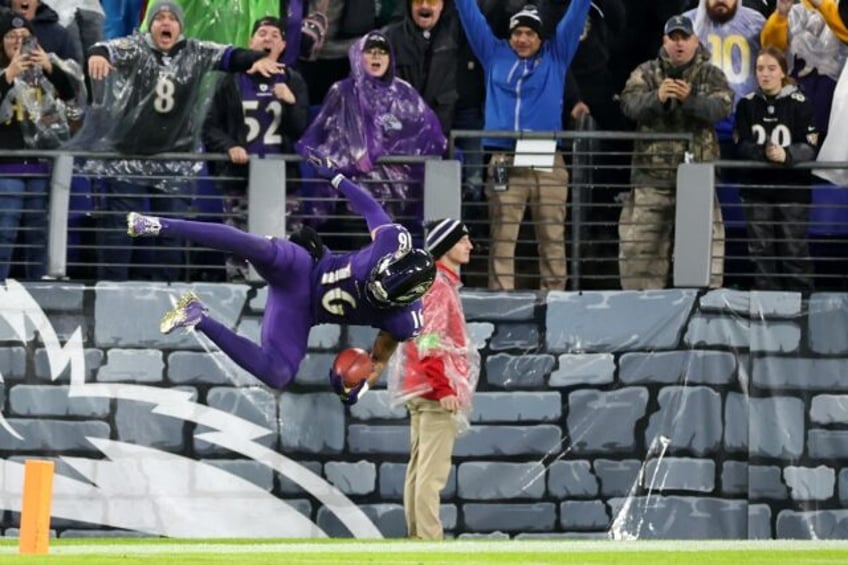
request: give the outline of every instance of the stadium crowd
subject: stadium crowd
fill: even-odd
[[[756,271],[751,284],[760,289],[812,290],[813,266],[807,239],[813,186],[848,186],[845,169],[793,168],[799,161],[848,161],[848,144],[836,124],[848,110],[848,78],[843,77],[848,47],[848,2],[833,0],[663,0],[641,3],[612,0],[446,0],[70,1],[7,0],[1,10],[0,146],[5,150],[63,149],[117,154],[121,157],[78,160],[75,181],[96,198],[98,280],[180,280],[184,248],[164,241],[153,266],[135,268],[137,252],[123,232],[125,214],[133,209],[180,217],[193,206],[194,184],[211,171],[227,223],[245,228],[249,160],[275,154],[326,154],[342,174],[367,187],[392,217],[406,222],[421,237],[423,164],[383,159],[388,156],[448,156],[450,131],[482,131],[480,136],[455,138],[463,164],[462,195],[465,213],[481,221],[468,223],[473,237],[488,242],[477,249],[488,255],[488,287],[508,290],[516,287],[515,247],[528,209],[538,248],[538,285],[543,289],[566,289],[570,154],[563,143],[549,147],[539,161],[527,166],[516,140],[522,132],[573,130],[591,121],[601,131],[692,135],[692,144],[647,136],[634,141],[600,138],[589,219],[597,253],[615,262],[621,289],[665,288],[669,283],[677,166],[686,161],[761,160],[763,167],[723,171],[721,180],[734,184],[744,211],[747,250]],[[32,280],[44,277],[49,160],[16,155],[0,157],[0,275]],[[333,187],[292,162],[287,171],[289,228],[307,224],[319,231],[346,205]],[[714,211],[712,287],[724,284],[725,227],[718,199]],[[146,159],[159,153],[225,153],[227,160]],[[242,258],[227,257],[227,280],[241,280],[247,270]]]

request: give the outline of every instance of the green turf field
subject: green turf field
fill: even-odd
[[[717,565],[761,564],[766,565],[848,565],[848,541],[822,542],[798,541],[637,541],[628,542],[559,540],[462,540],[437,543],[405,541],[301,540],[241,540],[105,539],[52,540],[49,557],[17,555],[17,540],[0,540],[0,564],[38,564],[45,563],[94,565],[99,564],[202,564],[235,563],[248,565],[269,564],[332,564],[349,565],[372,564],[497,564],[501,563],[546,564],[680,565],[684,564]]]

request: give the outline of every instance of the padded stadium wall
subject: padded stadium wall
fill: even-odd
[[[443,496],[441,514],[448,536],[668,539],[848,538],[848,295],[738,292],[670,290],[649,292],[462,293],[473,339],[484,359],[470,432],[457,440],[453,468]],[[405,537],[402,497],[408,446],[408,420],[404,408],[390,407],[385,390],[371,392],[348,410],[329,391],[325,375],[336,352],[346,346],[369,347],[375,329],[319,325],[310,333],[308,354],[293,385],[283,392],[272,391],[233,364],[198,333],[161,336],[157,320],[188,286],[147,283],[102,283],[89,287],[68,283],[21,284],[10,280],[0,291],[0,534],[17,536],[23,464],[27,458],[56,461],[52,528],[58,536],[286,537]],[[242,285],[198,284],[193,286],[217,319],[257,341],[266,290]]]

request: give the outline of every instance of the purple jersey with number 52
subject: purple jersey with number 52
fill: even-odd
[[[400,342],[418,335],[422,326],[422,302],[418,300],[400,309],[381,309],[376,307],[367,299],[365,289],[369,274],[383,256],[395,254],[401,257],[411,249],[411,236],[405,228],[397,224],[386,224],[377,228],[372,244],[354,252],[339,254],[327,253],[313,269],[312,311],[314,324],[327,323],[369,326],[384,330]]]
[[[286,83],[288,79],[283,75],[276,75],[269,79],[240,73],[237,78],[238,89],[241,96],[242,104],[247,130],[247,153],[261,155],[278,154],[283,152],[282,120],[284,116],[283,104],[274,93],[274,87],[279,83]]]

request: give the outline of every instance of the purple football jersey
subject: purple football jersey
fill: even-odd
[[[343,254],[328,254],[318,263],[313,271],[312,309],[315,323],[329,323],[370,326],[387,331],[399,342],[418,335],[422,325],[422,302],[418,300],[401,309],[379,309],[366,298],[365,287],[369,274],[379,260],[387,255],[403,255],[411,249],[412,238],[405,228],[397,224],[386,224],[377,228],[373,243],[357,251]]]
[[[281,132],[282,120],[284,113],[283,102],[274,95],[274,86],[278,83],[286,82],[286,78],[282,75],[277,75],[270,80],[263,77],[256,78],[243,73],[238,76],[238,88],[241,96],[247,134],[247,152],[256,155],[278,154],[282,152],[283,136]]]

